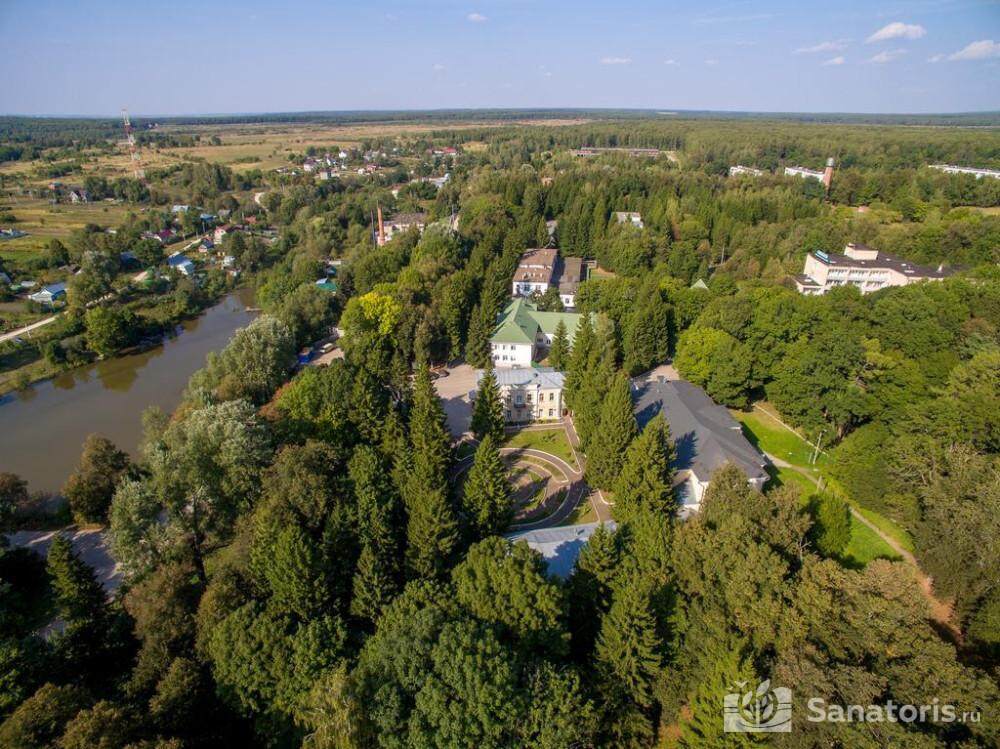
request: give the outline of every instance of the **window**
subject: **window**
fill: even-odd
[[[554,392],[550,391],[549,394],[549,399],[548,399],[551,403],[554,399]]]
[[[548,408],[548,415],[551,419],[554,415],[554,410],[550,408],[549,410]]]

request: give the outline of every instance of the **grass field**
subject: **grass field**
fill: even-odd
[[[564,429],[559,427],[549,430],[541,430],[527,429],[516,432],[508,436],[504,444],[505,447],[534,449],[552,454],[562,459],[572,466],[576,467],[576,461]]]
[[[564,526],[585,524],[596,522],[598,518],[595,512],[592,504],[588,498],[585,498],[560,525]]]
[[[733,416],[741,422],[745,436],[759,449],[799,468],[792,468],[772,466],[770,473],[775,486],[786,485],[798,486],[803,502],[817,489],[816,483],[822,476],[821,467],[828,463],[828,458],[821,454],[816,466],[809,465],[809,459],[814,449],[803,439],[767,415],[756,410],[749,413],[733,411]],[[840,560],[847,566],[861,566],[876,558],[898,559],[899,557],[887,543],[872,530],[856,519],[852,519],[850,541]],[[905,532],[889,519],[872,511],[859,508],[851,504],[882,531],[908,549],[913,546]]]
[[[872,560],[881,558],[897,560],[901,558],[872,530],[856,519],[852,518],[850,540],[846,548],[841,555],[841,560],[845,565],[853,567],[862,567]]]
[[[73,230],[82,228],[88,224],[95,224],[105,227],[113,227],[122,223],[128,214],[137,210],[135,206],[102,202],[82,204],[60,204],[54,205],[43,199],[14,199],[6,198],[0,204],[0,211],[13,213],[17,220],[9,226],[27,232],[28,236],[0,242],[0,256],[13,260],[41,250],[51,238],[66,238]]]

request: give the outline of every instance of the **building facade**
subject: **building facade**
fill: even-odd
[[[1000,170],[982,168],[966,167],[942,164],[930,165],[930,168],[952,174],[963,174],[975,176],[978,179],[985,177],[1000,179]]]
[[[491,339],[491,356],[497,369],[517,367],[530,367],[532,362],[543,357],[553,340],[559,323],[564,323],[567,335],[567,343],[571,346],[581,316],[577,313],[563,312],[541,312],[530,302],[520,296],[511,301],[498,318],[498,322]]]
[[[801,294],[812,295],[823,294],[837,286],[852,285],[858,287],[862,293],[870,293],[890,286],[902,286],[921,281],[943,280],[954,272],[941,266],[934,268],[918,265],[859,243],[849,243],[842,254],[813,251],[807,255],[802,275],[794,276],[795,287]]]
[[[496,369],[495,374],[504,408],[504,418],[509,423],[525,423],[560,419],[563,414],[562,394],[564,383],[564,374],[549,368],[528,368]],[[477,370],[477,387],[484,374],[483,370]]]

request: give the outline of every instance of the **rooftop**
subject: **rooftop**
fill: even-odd
[[[558,260],[557,255],[557,250],[553,248],[538,248],[526,250],[521,257],[513,278],[514,283],[524,282],[533,283],[550,283]]]
[[[523,298],[517,297],[510,302],[499,317],[497,326],[490,340],[497,343],[534,344],[539,330],[548,335],[554,335],[559,322],[563,322],[566,328],[568,341],[571,346],[581,314],[562,312],[540,312],[535,305]]]
[[[549,574],[565,579],[571,574],[581,551],[589,539],[601,524],[599,523],[584,524],[524,531],[509,534],[505,537],[512,543],[523,541],[531,548],[540,553],[547,563]],[[614,522],[607,522],[605,527],[611,531],[617,530]]]
[[[538,386],[544,388],[563,388],[565,375],[548,367],[540,368],[528,367],[496,369],[494,373],[497,382],[500,387],[511,386]],[[484,370],[477,370],[477,385],[484,375]]]
[[[701,481],[708,481],[716,470],[727,462],[735,463],[750,479],[766,478],[766,459],[745,437],[739,424],[724,407],[715,403],[702,389],[687,381],[658,378],[644,383],[634,389],[633,396],[636,417],[640,427],[644,427],[657,413],[664,412],[676,450],[675,468],[688,469]]]
[[[412,213],[399,213],[387,222],[395,225],[402,225],[425,224],[427,219],[427,213],[421,212],[416,212]]]
[[[908,276],[932,278],[944,278],[953,274],[954,270],[941,267],[935,268],[916,264],[890,254],[877,250],[860,243],[848,245],[849,251],[868,253],[874,253],[874,258],[851,256],[844,254],[814,251],[810,254],[817,260],[831,267],[842,267],[847,268],[854,267],[875,269],[884,268],[893,270]]]

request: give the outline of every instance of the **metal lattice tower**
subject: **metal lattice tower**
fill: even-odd
[[[127,110],[122,108],[122,114],[128,147],[136,179],[141,180],[145,179],[145,174],[141,164],[141,158]]]

